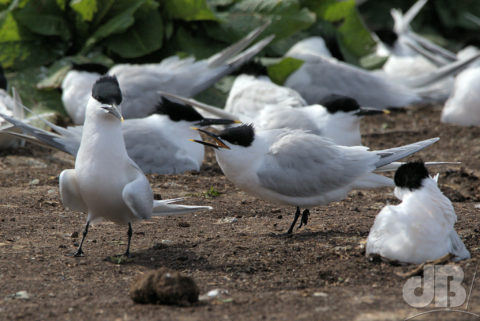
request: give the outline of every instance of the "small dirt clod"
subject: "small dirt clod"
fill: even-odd
[[[150,303],[157,304],[178,305],[182,306],[189,305],[198,301],[199,291],[198,287],[192,278],[181,275],[179,272],[173,271],[166,268],[162,268],[148,272],[142,275],[132,282],[129,294],[133,301],[137,303]]]

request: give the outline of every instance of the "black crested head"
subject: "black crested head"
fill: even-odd
[[[394,178],[395,185],[402,188],[407,188],[411,190],[417,189],[421,187],[423,179],[429,177],[428,171],[423,162],[424,161],[419,161],[409,162],[399,167],[396,172]]]
[[[72,68],[73,70],[91,72],[95,72],[101,74],[105,74],[107,73],[109,69],[105,65],[96,63],[72,63]]]
[[[0,64],[0,89],[8,90],[7,89],[7,80],[4,73],[3,67]]]
[[[350,97],[336,94],[332,94],[323,98],[319,103],[319,104],[323,106],[327,109],[330,114],[333,114],[340,111],[344,112],[348,112],[353,111],[360,109],[360,106],[356,100]]]
[[[249,124],[245,124],[240,126],[228,128],[219,133],[219,137],[224,140],[232,144],[246,147],[250,146],[254,139],[255,134],[254,130],[253,125]]]
[[[398,35],[390,28],[388,29],[384,29],[376,30],[375,32],[379,39],[384,43],[385,43],[390,46],[394,46],[395,43],[398,38]]]
[[[115,76],[102,76],[97,80],[93,86],[92,91],[92,95],[95,99],[101,103],[106,104],[114,104],[119,105],[122,101],[122,94],[120,89],[119,84]]]
[[[164,97],[162,97],[161,102],[157,105],[157,109],[156,113],[159,114],[166,115],[173,121],[183,121],[181,120],[193,122],[202,120],[203,116],[196,111],[192,106],[175,102]]]

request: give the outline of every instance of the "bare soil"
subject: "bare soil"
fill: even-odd
[[[80,240],[86,218],[85,214],[63,209],[58,192],[58,176],[63,169],[73,168],[73,158],[61,153],[26,144],[25,148],[0,152],[0,320],[401,320],[420,312],[436,308],[433,303],[427,308],[417,309],[409,306],[402,298],[402,288],[407,280],[397,274],[413,270],[415,266],[397,266],[382,262],[371,262],[364,256],[364,243],[376,215],[385,204],[398,202],[388,188],[371,191],[352,191],[346,200],[312,209],[309,224],[292,235],[285,235],[292,219],[295,208],[268,203],[248,195],[236,188],[224,177],[210,152],[201,172],[167,176],[155,175],[148,176],[156,194],[164,198],[185,197],[185,203],[211,205],[213,210],[180,217],[157,218],[133,225],[132,260],[116,261],[112,256],[123,253],[126,246],[127,228],[106,222],[92,227],[84,246],[85,258],[70,257]],[[426,160],[461,161],[462,165],[433,168],[430,173],[441,172],[439,183],[446,195],[452,199],[458,218],[456,228],[473,257],[455,264],[463,269],[465,276],[463,284],[468,294],[480,257],[479,225],[480,209],[475,207],[480,201],[480,128],[452,126],[439,123],[440,107],[424,106],[409,110],[365,119],[362,128],[364,144],[376,150],[437,136],[442,140],[414,156]],[[161,267],[172,269],[194,279],[202,295],[213,289],[221,289],[221,296],[185,307],[134,303],[128,294],[132,282],[141,274]],[[419,317],[414,320],[477,320],[476,316],[446,311]],[[478,280],[469,298],[468,311],[480,314],[480,285]]]

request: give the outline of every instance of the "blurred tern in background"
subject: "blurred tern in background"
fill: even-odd
[[[195,141],[214,148],[217,161],[226,177],[238,187],[259,198],[277,203],[292,205],[297,207],[294,219],[287,233],[291,233],[301,213],[300,208],[307,208],[303,211],[300,226],[308,223],[309,208],[344,199],[352,189],[394,186],[393,179],[373,173],[376,169],[410,155],[436,142],[440,138],[434,138],[395,148],[377,151],[369,151],[367,147],[359,146],[350,147],[337,145],[330,140],[301,130],[279,129],[258,131],[256,134],[251,124],[226,129],[218,135],[198,128],[198,130],[213,138],[216,142]]]
[[[410,162],[399,167],[395,174],[394,180],[396,186],[394,192],[396,197],[402,201],[399,205],[386,205],[377,216],[368,236],[366,248],[366,256],[376,254],[388,259],[401,262],[418,264],[437,259],[449,253],[454,255],[456,260],[460,260],[470,258],[470,254],[454,229],[454,225],[457,219],[452,203],[443,194],[437,186],[438,174],[434,177],[430,177],[426,168],[422,162]]]
[[[445,123],[450,123],[458,125],[467,126],[473,125],[480,126],[480,61],[477,60],[472,66],[460,73],[455,79],[454,86],[451,94],[447,101],[446,101],[441,114],[441,121]],[[460,55],[469,56],[479,52],[478,48],[470,47],[466,47],[458,54]]]
[[[369,115],[388,114],[389,110],[381,110],[373,108],[360,107],[354,99],[345,96],[333,95],[326,97],[320,104],[295,108],[291,107],[287,104],[271,105],[265,105],[261,108],[261,104],[256,103],[253,95],[245,100],[252,102],[249,104],[245,103],[246,108],[242,111],[241,104],[237,103],[237,109],[241,113],[238,115],[229,113],[225,110],[215,107],[190,99],[162,92],[162,94],[173,99],[181,101],[188,104],[209,114],[228,119],[239,119],[244,123],[254,123],[256,130],[277,129],[284,129],[284,128],[304,130],[316,135],[322,136],[330,139],[338,145],[353,146],[361,145],[360,121],[362,117]],[[268,88],[267,84],[280,88],[285,88],[269,82],[263,81],[258,81],[258,83],[265,83],[263,88]],[[262,100],[268,100],[268,94],[262,95],[257,92],[257,96]],[[256,108],[249,108],[252,106],[256,106]],[[249,87],[245,87],[246,92]]]
[[[398,107],[404,107],[416,103],[434,101],[441,99],[446,99],[445,92],[440,94],[430,86],[466,68],[469,64],[480,56],[479,54],[461,61],[454,62],[437,69],[431,73],[415,76],[401,83],[386,76],[345,63],[334,58],[324,57],[304,48],[309,46],[309,41],[306,39],[296,43],[285,55],[305,61],[301,67],[292,73],[285,82],[285,86],[295,89],[309,104],[314,104],[331,94],[348,96],[357,100],[360,105],[377,108]]]
[[[177,56],[168,57],[159,63],[138,65],[124,64],[115,65],[108,71],[108,75],[115,75],[119,81],[124,98],[122,105],[122,111],[125,118],[139,118],[147,116],[155,112],[161,97],[157,93],[158,89],[188,97],[192,97],[208,88],[224,76],[234,71],[258,53],[273,40],[274,36],[272,35],[258,42],[248,49],[242,52],[247,47],[268,27],[268,23],[254,30],[241,40],[222,51],[212,56],[208,59],[196,61],[193,57],[182,59]],[[82,124],[85,117],[85,107],[90,95],[90,90],[93,84],[101,74],[72,70],[66,76],[62,84],[63,93],[62,98],[65,109],[75,124]]]
[[[228,125],[239,121],[227,119],[219,119],[205,118],[190,106],[176,103],[162,97],[162,102],[158,106],[156,113],[144,118],[127,119],[121,125],[124,140],[129,157],[141,168],[144,173],[171,174],[180,173],[191,170],[199,171],[204,158],[204,147],[191,144],[188,139],[200,139],[200,135],[191,129],[192,126],[208,126],[216,124]],[[45,124],[57,133],[49,132],[12,117],[4,116],[7,120],[22,130],[24,134],[20,134],[16,132],[10,133],[39,145],[54,148],[76,156],[79,149],[83,130],[83,126],[78,126],[63,128],[41,118]]]
[[[228,95],[224,110],[241,118],[254,119],[262,109],[269,105],[291,107],[303,107],[308,105],[298,92],[293,89],[275,84],[266,76],[255,77],[251,75],[242,74],[236,77]]]
[[[127,154],[123,137],[121,124],[123,118],[118,107],[123,99],[116,77],[104,76],[96,81],[92,89],[92,95],[87,105],[85,122],[80,146],[75,162],[75,168],[62,171],[60,175],[60,194],[64,206],[74,210],[88,213],[87,221],[81,242],[74,256],[83,256],[82,247],[87,234],[90,223],[104,219],[112,221],[118,224],[128,224],[128,241],[125,255],[130,256],[130,244],[132,233],[131,222],[158,216],[178,215],[205,209],[212,209],[207,206],[188,206],[172,204],[180,199],[154,200],[152,190],[148,181],[143,172]]]
[[[428,0],[418,0],[404,15],[399,9],[391,9],[390,13],[394,21],[394,25],[393,29],[396,39],[391,47],[384,43],[378,40],[377,54],[381,56],[388,56],[388,60],[381,68],[389,77],[403,81],[419,74],[425,74],[433,71],[440,67],[457,60],[455,54],[440,47],[414,32],[410,26],[411,23],[425,5]]]

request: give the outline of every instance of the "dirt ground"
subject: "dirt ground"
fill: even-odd
[[[63,209],[58,192],[58,176],[63,169],[73,168],[73,159],[65,154],[29,145],[20,149],[0,153],[0,320],[402,320],[417,313],[437,308],[433,305],[417,310],[403,301],[402,288],[407,280],[397,274],[413,270],[415,266],[397,266],[382,262],[371,262],[364,256],[364,243],[376,215],[386,203],[398,203],[390,189],[351,192],[346,200],[313,209],[307,226],[288,237],[285,233],[292,219],[295,208],[268,203],[245,194],[225,179],[210,152],[201,172],[167,176],[149,175],[154,192],[164,198],[186,197],[185,203],[211,205],[213,210],[180,217],[159,218],[133,224],[132,259],[121,264],[113,263],[110,257],[124,252],[127,238],[127,227],[104,222],[91,228],[84,247],[85,257],[75,258],[71,257],[80,239],[86,218],[85,214]],[[374,149],[390,147],[432,137],[439,136],[442,140],[413,157],[428,160],[461,161],[463,165],[434,168],[431,173],[441,172],[439,184],[447,196],[452,199],[458,218],[456,229],[472,255],[472,259],[456,263],[465,273],[463,285],[468,293],[480,256],[479,225],[480,209],[475,207],[480,201],[480,128],[451,126],[439,123],[440,107],[425,106],[406,111],[372,117],[363,121],[364,144]],[[202,295],[213,289],[223,289],[221,296],[186,307],[145,304],[135,304],[128,295],[131,282],[140,274],[161,267],[166,267],[194,278]],[[477,320],[476,316],[445,311],[420,317],[414,320]],[[468,311],[480,314],[480,281],[476,281],[469,300]]]

